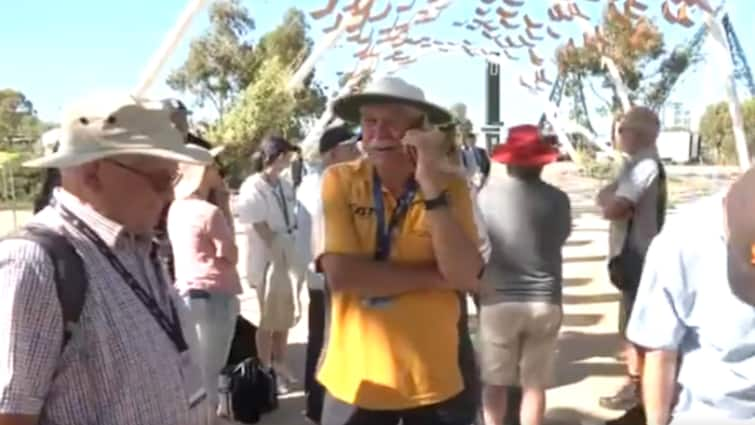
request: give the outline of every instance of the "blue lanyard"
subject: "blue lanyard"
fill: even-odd
[[[392,238],[393,231],[399,226],[401,222],[406,215],[413,201],[417,191],[417,185],[415,180],[411,179],[407,181],[405,191],[397,201],[397,205],[392,214],[386,226],[385,209],[381,180],[377,172],[373,172],[373,187],[374,209],[376,216],[376,239],[375,260],[380,261],[387,261],[390,255]],[[362,300],[367,307],[378,308],[388,305],[392,302],[392,297],[373,297]]]
[[[159,306],[156,300],[140,285],[136,279],[115,254],[95,231],[72,212],[53,198],[50,203],[58,210],[64,220],[75,227],[88,239],[92,242],[120,276],[124,282],[129,287],[171,340],[180,354],[189,349],[184,337],[179,318],[173,302],[168,298],[172,318],[168,317]],[[155,269],[156,274],[161,283],[166,285],[159,270]],[[153,257],[153,264],[157,269],[157,260]]]
[[[386,226],[385,213],[385,208],[381,180],[377,172],[373,172],[373,188],[374,208],[376,216],[376,241],[375,260],[384,261],[388,259],[390,254],[392,239],[392,235],[394,231],[406,215],[413,201],[417,191],[417,185],[414,179],[408,180],[404,192],[397,201],[397,205],[392,214]]]

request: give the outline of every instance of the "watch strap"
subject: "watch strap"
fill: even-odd
[[[449,204],[448,200],[448,196],[446,191],[442,191],[441,194],[436,197],[431,199],[427,199],[424,201],[425,209],[428,210],[432,210],[447,206]]]

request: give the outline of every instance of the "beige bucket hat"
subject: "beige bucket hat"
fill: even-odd
[[[374,104],[397,103],[415,107],[426,114],[431,124],[441,125],[451,122],[453,118],[448,110],[426,100],[424,92],[419,88],[397,77],[387,77],[377,80],[367,86],[363,92],[344,96],[336,100],[333,105],[333,110],[336,115],[343,120],[356,123],[360,121],[360,108],[365,105]]]
[[[109,93],[100,93],[81,99],[65,109],[58,132],[58,149],[54,152],[48,152],[41,157],[26,162],[23,166],[43,168],[67,168],[118,155],[135,154],[157,157],[180,162],[199,164],[207,164],[213,160],[209,151],[200,147],[184,144],[184,134],[176,127],[179,111],[168,101],[142,99],[127,94]]]

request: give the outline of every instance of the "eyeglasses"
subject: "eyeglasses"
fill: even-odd
[[[180,178],[180,174],[176,171],[170,172],[166,170],[151,172],[147,172],[130,166],[115,160],[107,159],[105,161],[140,177],[147,181],[155,192],[159,193],[163,193],[173,188]]]

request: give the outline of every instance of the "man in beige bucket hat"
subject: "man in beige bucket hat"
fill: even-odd
[[[365,158],[329,167],[322,176],[322,212],[313,216],[313,254],[319,269],[324,272],[329,295],[329,330],[318,377],[327,391],[322,412],[321,425],[373,424],[380,425],[467,425],[473,422],[479,407],[479,386],[472,346],[466,326],[465,292],[476,290],[483,263],[476,244],[478,238],[469,188],[461,172],[454,173],[447,167],[448,147],[444,133],[432,127],[452,121],[448,111],[426,100],[422,90],[398,78],[383,78],[372,83],[364,92],[338,99],[333,106],[337,116],[362,125]]]
[[[152,101],[125,95],[110,94],[85,98],[66,109],[62,116],[58,149],[25,164],[30,167],[60,168],[62,183],[48,206],[32,218],[30,227],[61,235],[73,249],[64,260],[30,238],[12,237],[0,242],[0,382],[0,423],[24,424],[83,423],[118,424],[204,424],[207,419],[205,397],[198,370],[188,349],[194,343],[191,328],[181,318],[184,312],[156,258],[152,232],[166,203],[172,199],[178,162],[202,164],[211,162],[209,151],[185,145],[185,134],[180,128],[180,111],[167,101]],[[78,258],[79,276],[66,275]],[[80,306],[72,318],[70,312],[71,298]]]

